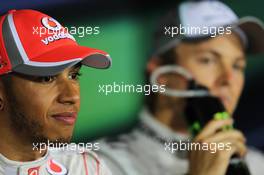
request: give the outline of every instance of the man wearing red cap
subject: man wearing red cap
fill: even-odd
[[[80,93],[78,77],[81,65],[103,69],[108,68],[111,64],[111,59],[108,54],[100,50],[79,46],[71,35],[54,19],[42,13],[32,10],[13,10],[0,17],[0,117],[0,175],[42,175],[46,174],[59,175],[95,175],[107,175],[111,174],[105,164],[92,152],[87,150],[82,152],[58,149],[39,151],[39,143],[69,143],[71,139],[74,126],[80,106]],[[36,29],[46,29],[47,32],[40,35],[36,34]]]

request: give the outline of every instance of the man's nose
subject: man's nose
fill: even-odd
[[[218,79],[218,84],[223,86],[224,85],[229,85],[233,82],[234,78],[234,74],[233,70],[231,66],[221,66],[220,71],[220,75]]]
[[[69,80],[63,80],[58,82],[59,90],[59,92],[58,101],[63,104],[67,104],[72,105],[78,103],[80,100],[80,95],[79,86],[75,84]]]

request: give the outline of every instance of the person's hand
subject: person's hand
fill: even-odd
[[[233,121],[232,119],[226,119],[224,120],[211,120],[203,129],[194,139],[193,142],[202,144],[203,143],[210,145],[210,143],[229,145],[228,148],[222,149],[216,149],[214,154],[209,150],[193,150],[190,152],[189,169],[189,175],[225,175],[227,169],[229,164],[229,161],[232,155],[236,154],[241,157],[245,155],[247,149],[245,143],[245,138],[241,132],[235,129],[224,131],[220,130],[225,126],[232,125]]]

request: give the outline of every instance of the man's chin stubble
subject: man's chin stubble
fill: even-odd
[[[28,142],[32,144],[35,143],[47,143],[45,144],[52,143],[70,143],[71,139],[71,136],[65,137],[50,138],[50,137],[45,135],[44,132],[45,130],[43,126],[36,121],[30,120],[29,119],[30,117],[25,116],[22,112],[18,111],[14,108],[11,108],[14,110],[10,111],[11,125],[15,132],[24,137],[27,138]]]

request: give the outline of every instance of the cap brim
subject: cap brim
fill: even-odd
[[[258,19],[254,17],[244,17],[239,20],[238,27],[243,30],[247,38],[247,47],[246,51],[253,54],[264,53],[264,24]]]
[[[38,55],[34,62],[26,63],[16,66],[13,70],[16,72],[26,74],[28,75],[41,76],[55,75],[61,72],[65,69],[74,65],[81,62],[83,65],[95,68],[102,69],[106,69],[111,66],[111,59],[109,55],[105,52],[101,50],[86,47],[77,45],[65,45],[67,46],[62,46],[54,49],[41,55]],[[41,60],[49,60],[49,62],[44,62]]]

